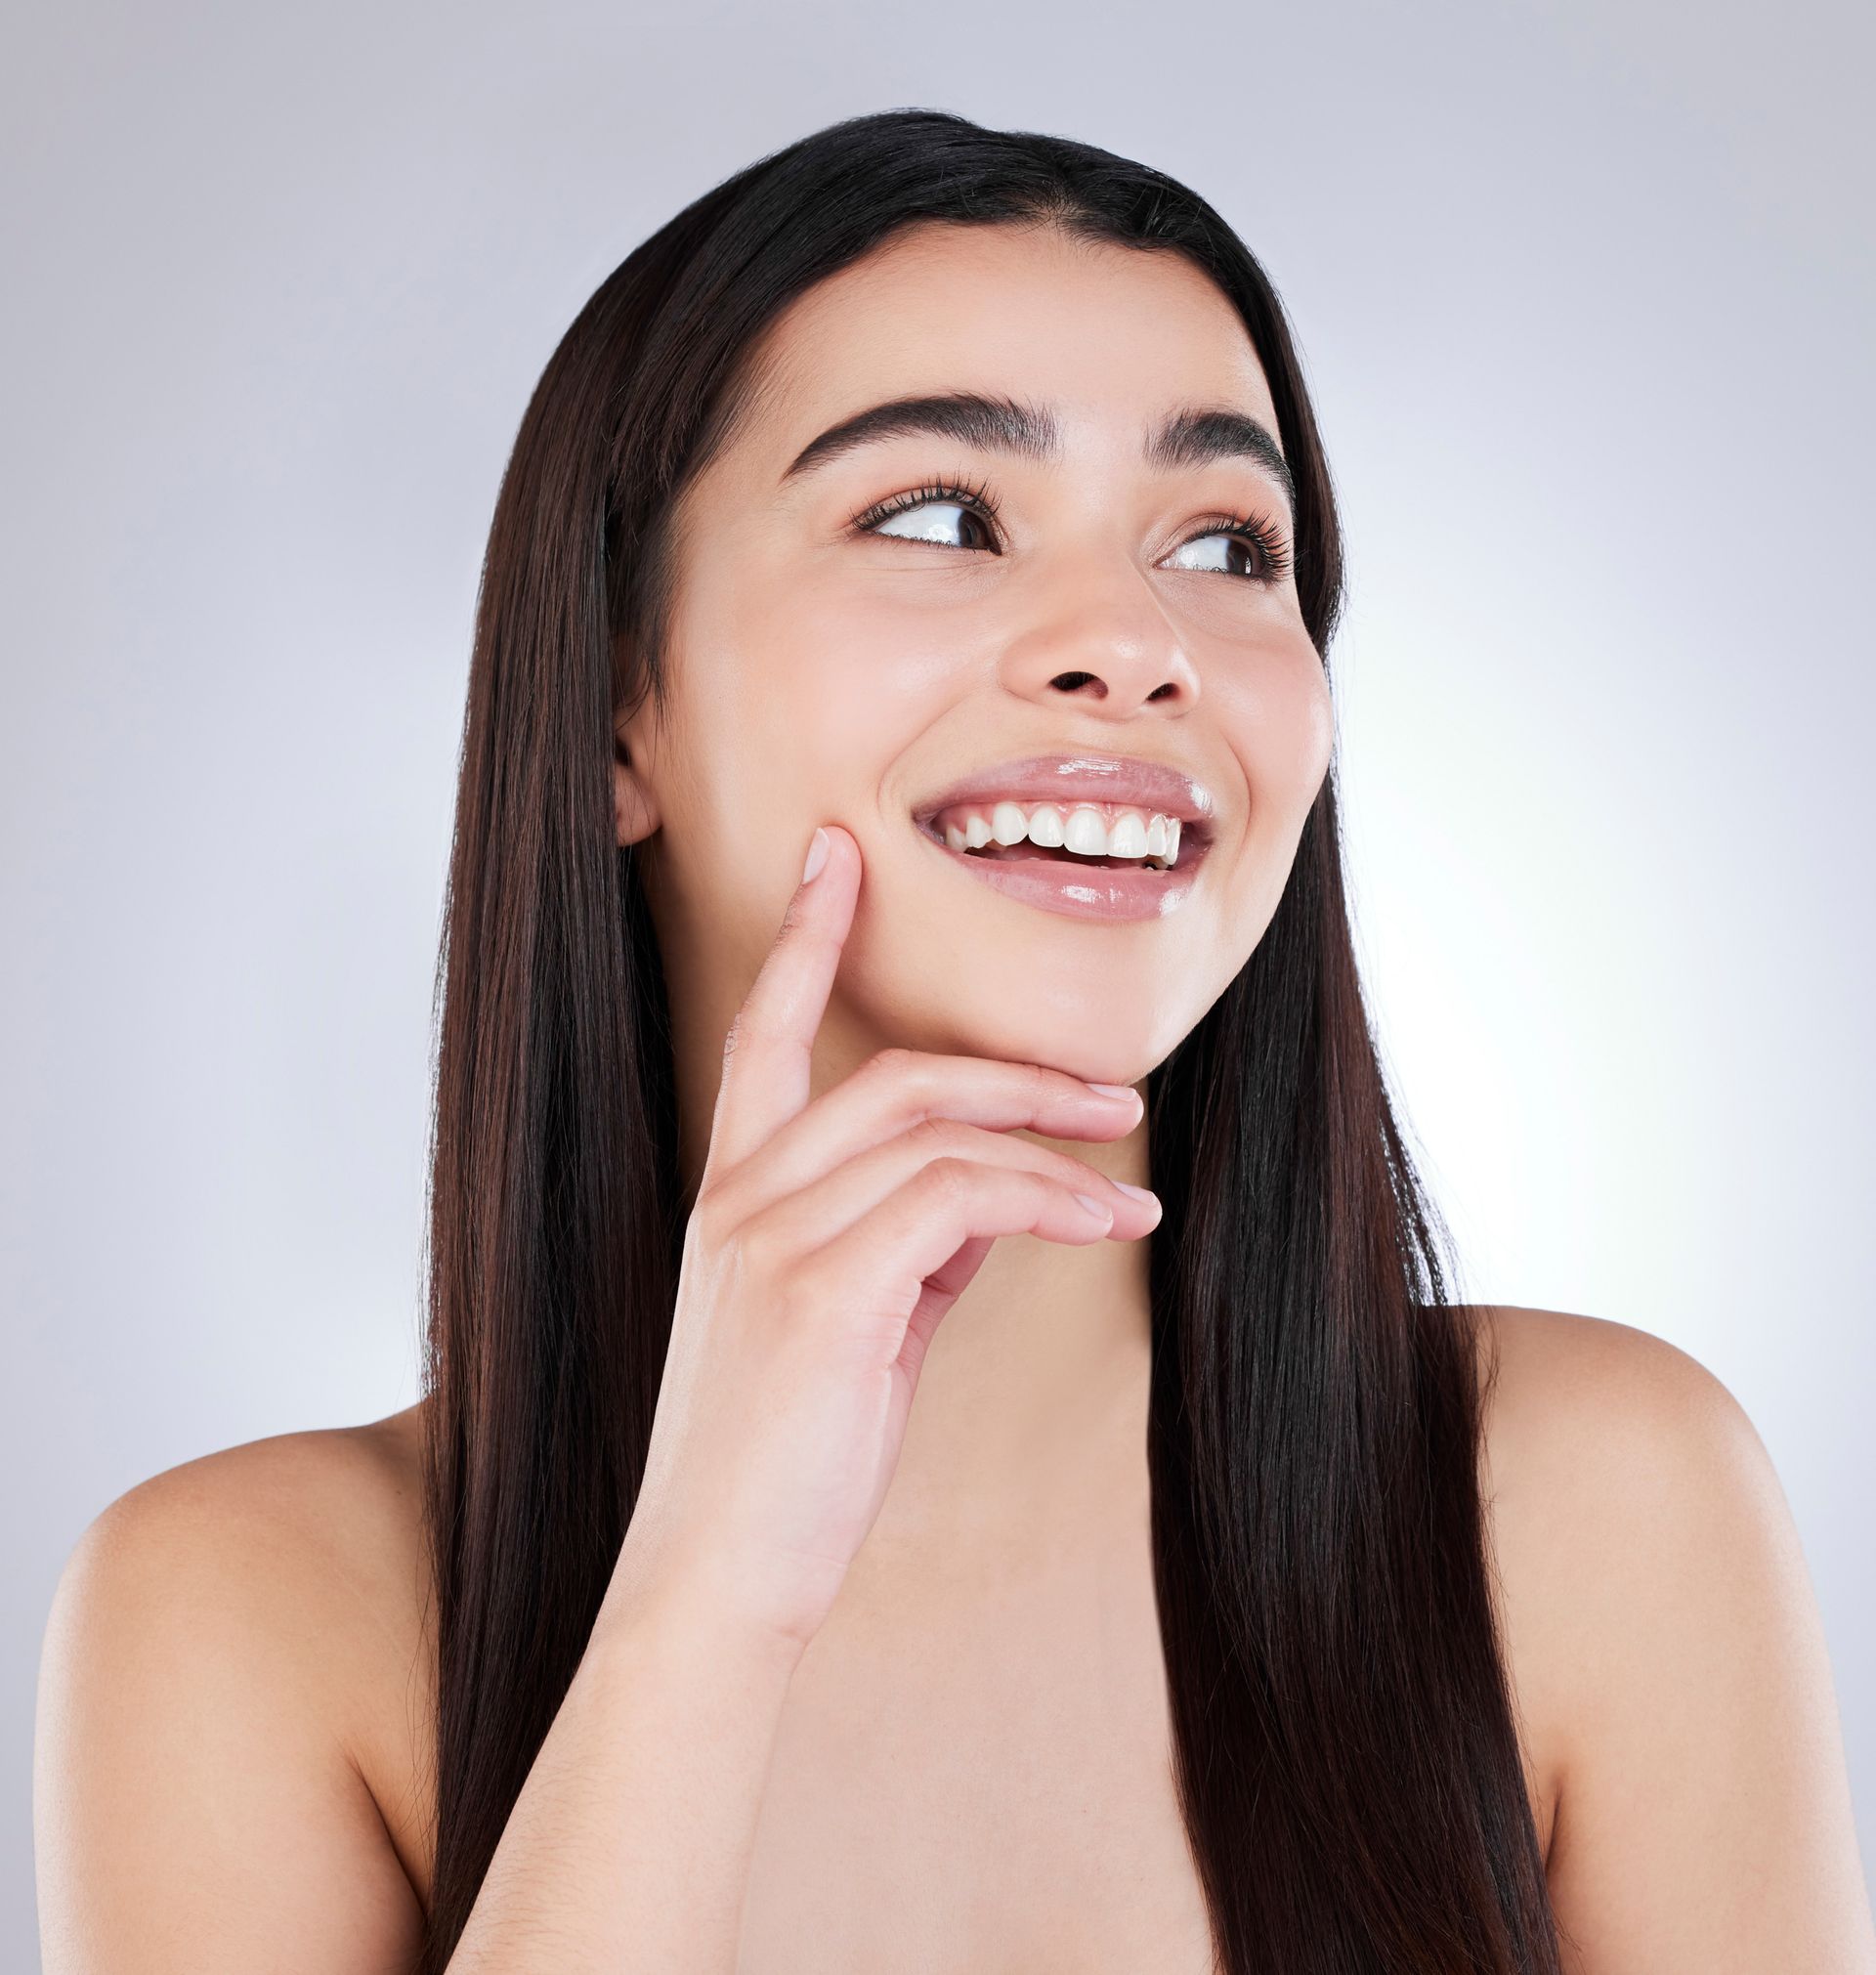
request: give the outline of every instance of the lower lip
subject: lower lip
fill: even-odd
[[[996,890],[1030,905],[1063,916],[1110,921],[1155,920],[1176,910],[1188,896],[1210,844],[1189,837],[1181,846],[1179,861],[1169,870],[1085,865],[1044,858],[1014,860],[982,858],[953,849],[921,826],[916,826],[921,837],[949,861]]]

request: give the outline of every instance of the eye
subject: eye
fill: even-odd
[[[851,524],[855,531],[893,538],[928,541],[938,545],[968,548],[994,544],[996,506],[985,488],[934,482],[892,496],[863,511]],[[990,542],[951,541],[950,535],[961,521],[990,537]],[[905,526],[890,525],[929,508],[933,518],[908,522]]]
[[[1188,539],[1178,554],[1204,543],[1219,540],[1227,545],[1223,551],[1208,551],[1205,560],[1184,564],[1183,568],[1219,570],[1243,580],[1272,585],[1281,581],[1290,569],[1290,553],[1281,530],[1267,516],[1253,514],[1243,516],[1216,518],[1204,533]],[[1240,567],[1240,560],[1248,552],[1251,568]]]
[[[854,532],[960,549],[996,546],[998,508],[983,486],[935,481],[889,497],[862,511],[849,523]],[[1215,571],[1271,587],[1280,582],[1290,570],[1290,553],[1281,529],[1265,515],[1214,516],[1202,534],[1189,538],[1175,554],[1184,554],[1202,543],[1216,540],[1226,544],[1222,550],[1210,550],[1205,558],[1181,565],[1187,569]],[[985,539],[959,541],[951,537],[959,527],[978,530]]]

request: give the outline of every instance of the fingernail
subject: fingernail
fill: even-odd
[[[1150,1189],[1141,1187],[1116,1180],[1113,1183],[1122,1191],[1141,1201],[1159,1205],[1158,1196]]]
[[[1113,1212],[1106,1204],[1077,1190],[1075,1197],[1091,1215],[1101,1219],[1111,1221]]]
[[[1132,1086],[1088,1082],[1088,1088],[1096,1093],[1119,1099],[1130,1099],[1138,1095]]]
[[[817,827],[809,845],[802,879],[803,884],[813,880],[825,864],[829,848],[829,840],[825,829]]]

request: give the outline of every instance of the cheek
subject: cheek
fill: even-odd
[[[798,881],[803,852],[816,823],[835,820],[858,837],[869,872],[912,824],[879,816],[881,793],[893,764],[939,718],[938,674],[897,625],[807,584],[777,580],[765,589],[711,587],[708,621],[693,611],[678,658],[676,724],[684,756],[667,776],[678,841],[670,858],[671,923],[702,952],[728,953],[731,973],[752,978],[772,941],[782,910]],[[842,965],[843,994],[849,996],[904,944],[906,928],[897,923],[882,943],[876,918],[879,889],[865,884]]]
[[[734,633],[752,691],[766,697],[774,710],[838,720],[847,705],[887,699],[930,669],[920,646],[917,623],[861,585],[830,577],[776,580],[748,597],[737,617]]]
[[[779,599],[772,591],[761,612],[737,625],[740,688],[751,728],[770,762],[767,772],[790,782],[806,820],[867,812],[875,802],[882,780],[894,761],[931,728],[954,698],[968,662],[960,658],[959,636],[868,593],[864,583],[798,583]]]
[[[1329,770],[1334,742],[1334,706],[1320,661],[1303,633],[1297,650],[1268,655],[1232,689],[1228,706],[1216,706],[1220,726],[1235,754],[1249,803],[1242,838],[1220,869],[1220,908],[1229,923],[1223,936],[1239,966],[1262,936],[1290,881],[1299,842]]]
[[[1283,663],[1263,667],[1233,715],[1251,794],[1254,832],[1274,831],[1292,839],[1299,834],[1328,771],[1334,744],[1334,706],[1326,677],[1315,650],[1304,641],[1300,650],[1287,655]]]
[[[1302,766],[1305,792],[1303,809],[1310,807],[1327,774],[1331,763],[1335,737],[1335,711],[1331,690],[1319,660],[1312,651],[1305,674],[1303,693],[1304,706],[1299,720],[1298,757]]]

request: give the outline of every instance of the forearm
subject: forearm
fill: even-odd
[[[610,1600],[508,1821],[449,1967],[449,1975],[510,1975],[515,1968],[550,1967],[566,1975],[730,1975],[735,1966],[742,1902],[765,1779],[786,1694],[799,1653],[752,1638],[688,1605],[616,1612]]]

